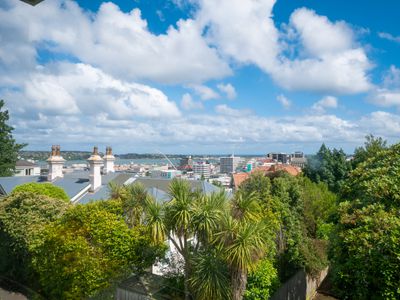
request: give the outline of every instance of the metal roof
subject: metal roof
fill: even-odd
[[[16,163],[16,167],[36,167],[39,165],[36,165],[36,164],[29,161],[23,160],[18,160]]]

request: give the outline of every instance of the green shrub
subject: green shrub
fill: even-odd
[[[247,287],[245,292],[244,299],[249,300],[256,300],[269,299],[279,286],[279,282],[278,275],[277,271],[270,260],[266,259],[260,262],[255,271],[250,273],[248,277]]]
[[[56,186],[51,183],[28,183],[20,185],[19,185],[15,187],[12,193],[25,192],[30,192],[39,195],[47,196],[52,198],[64,200],[65,202],[69,202],[70,200],[69,196],[66,193],[62,188]]]

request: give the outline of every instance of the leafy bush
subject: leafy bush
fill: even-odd
[[[17,281],[22,283],[26,283],[35,276],[32,271],[31,264],[32,248],[38,243],[40,243],[40,234],[46,225],[57,219],[66,210],[68,206],[64,201],[47,197],[30,192],[14,192],[0,202],[0,273]]]
[[[399,211],[395,209],[385,211],[381,204],[375,204],[355,209],[349,202],[345,202],[340,205],[340,219],[336,229],[336,234],[331,246],[331,260],[333,264],[334,282],[339,296],[343,299],[400,299],[400,290],[399,286],[400,278],[400,220]]]
[[[247,287],[244,297],[244,299],[249,300],[256,300],[269,299],[279,286],[279,280],[277,271],[270,260],[266,259],[260,262],[255,271],[250,273],[248,278]]]
[[[65,202],[69,202],[70,200],[69,196],[66,193],[62,188],[56,186],[51,183],[27,183],[15,187],[12,193],[25,192],[30,192],[39,195],[47,196],[52,198],[64,200]]]

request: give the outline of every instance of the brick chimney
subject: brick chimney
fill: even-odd
[[[63,167],[65,160],[61,157],[60,150],[60,145],[53,145],[52,148],[51,155],[47,160],[49,167],[49,172],[47,178],[47,180],[51,182],[55,180],[57,178],[62,178],[63,176]]]
[[[115,172],[114,168],[114,164],[115,158],[113,154],[112,153],[112,149],[109,145],[109,147],[106,147],[106,153],[104,157],[103,156],[104,164],[103,173],[106,174],[111,172]]]
[[[88,159],[88,160],[90,167],[89,175],[90,183],[90,191],[93,192],[97,190],[102,184],[101,171],[101,166],[103,163],[103,161],[98,152],[98,148],[99,147],[95,146],[92,154]]]

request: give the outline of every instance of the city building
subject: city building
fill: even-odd
[[[191,156],[190,156],[180,159],[180,167],[185,167],[187,166],[192,167],[193,165],[193,161]]]
[[[229,157],[221,157],[220,160],[220,173],[229,174],[234,173],[236,170],[240,161],[240,157],[236,157],[233,155]]]
[[[290,155],[289,155],[285,153],[276,153],[272,152],[267,154],[267,158],[274,160],[275,162],[279,162],[285,164],[289,163],[290,159]]]
[[[193,171],[195,176],[197,175],[198,177],[206,179],[210,178],[211,172],[211,166],[209,163],[203,162],[198,162],[193,164]]]
[[[303,152],[298,151],[292,154],[291,153],[290,164],[292,165],[300,168],[304,168],[307,162],[307,160]]]
[[[182,172],[178,170],[171,169],[169,170],[162,170],[160,174],[160,176],[161,178],[172,179],[176,177],[180,177],[182,174]]]

